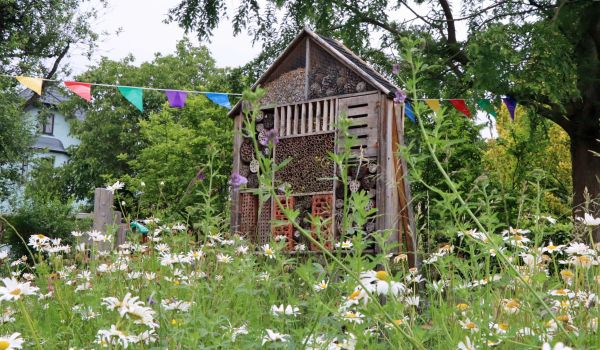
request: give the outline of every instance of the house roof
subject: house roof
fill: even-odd
[[[303,38],[309,37],[322,48],[332,55],[372,85],[383,93],[391,97],[398,88],[391,82],[354,53],[339,41],[318,34],[305,27],[290,43],[253,85],[252,90],[266,81],[277,66],[281,64],[286,57]],[[228,116],[234,116],[239,113],[243,101],[238,101],[230,111]]]
[[[48,149],[49,152],[63,153],[67,153],[61,140],[53,137],[44,135],[40,135],[37,139],[33,145],[33,148],[40,149]]]
[[[43,90],[43,94],[39,97],[39,101],[49,106],[55,106],[70,99],[68,95],[63,94],[61,90],[54,86],[50,86]],[[23,100],[27,100],[33,96],[34,92],[29,89],[24,89],[18,94]],[[85,113],[79,109],[74,112],[74,116],[79,120],[85,120]],[[27,105],[26,110],[31,107]]]

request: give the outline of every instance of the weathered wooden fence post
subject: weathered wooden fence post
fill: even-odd
[[[101,232],[105,234],[111,231],[115,233],[114,242],[115,247],[121,244],[125,243],[125,236],[128,226],[122,223],[122,213],[113,209],[114,196],[113,192],[103,188],[96,188],[95,191],[94,202],[93,225],[93,229]],[[106,251],[112,249],[111,245],[107,243],[103,243],[98,246],[98,251]]]

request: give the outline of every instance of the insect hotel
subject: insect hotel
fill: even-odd
[[[357,138],[351,149],[350,165],[347,170],[349,178],[347,193],[363,190],[371,197],[366,207],[378,209],[362,228],[367,234],[379,230],[391,230],[388,243],[401,243],[400,251],[412,251],[415,245],[412,213],[405,161],[398,157],[398,145],[403,143],[403,122],[402,105],[394,105],[393,98],[397,88],[342,44],[335,40],[304,29],[289,45],[253,86],[266,89],[266,94],[261,101],[261,111],[256,120],[256,138],[266,139],[268,131],[274,129],[280,138],[272,153],[265,146],[261,151],[278,163],[290,157],[288,165],[273,176],[275,185],[286,184],[291,187],[292,195],[287,201],[281,196],[282,205],[299,210],[298,224],[306,229],[315,231],[308,216],[320,216],[325,224],[321,226],[321,242],[330,249],[353,233],[358,228],[354,227],[348,232],[341,232],[342,212],[345,188],[339,180],[339,171],[328,154],[336,152],[343,139],[336,126],[340,116],[346,116],[350,121],[349,133]],[[241,100],[228,114],[235,119],[234,129],[233,171],[249,179],[246,187],[232,189],[231,229],[258,244],[267,243],[272,237],[284,235],[287,240],[287,248],[292,251],[302,242],[309,250],[319,250],[296,231],[272,199],[263,204],[261,209],[257,196],[252,191],[259,186],[258,175],[259,168],[251,139],[244,137],[242,132],[244,116]],[[371,244],[369,250],[376,251],[381,248]]]

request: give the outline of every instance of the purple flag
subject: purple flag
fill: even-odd
[[[174,90],[166,90],[165,93],[168,99],[170,107],[175,108],[182,108],[184,107],[187,96],[187,92],[180,91]]]
[[[505,98],[502,98],[502,100],[506,106],[510,114],[512,120],[514,120],[516,107],[517,106],[517,102],[514,98],[510,96],[506,96]]]

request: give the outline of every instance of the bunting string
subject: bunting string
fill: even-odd
[[[439,98],[435,99],[429,98],[418,98],[414,99],[410,99],[410,101],[423,101],[436,115],[440,109],[441,102],[444,101],[450,102],[453,107],[469,118],[472,116],[471,111],[467,105],[467,99],[453,98]],[[493,103],[493,99],[478,99],[476,103],[478,109],[496,118],[497,117],[497,113]],[[506,96],[500,98],[508,110],[511,119],[514,122],[517,104],[517,100],[510,96]],[[405,114],[411,121],[416,122],[416,119],[414,115],[414,109],[408,100],[404,101],[405,110]]]
[[[231,105],[229,100],[229,96],[240,96],[243,94],[235,93],[187,90],[182,90],[161,88],[145,87],[112,84],[100,83],[92,83],[60,80],[35,77],[20,76],[0,74],[0,76],[13,78],[19,81],[22,85],[40,95],[42,94],[43,81],[63,83],[71,91],[87,101],[91,101],[92,96],[90,91],[92,86],[116,88],[129,102],[143,113],[143,91],[147,90],[164,92],[169,102],[170,107],[175,108],[183,108],[188,94],[199,94],[204,95],[213,102],[219,105],[230,109]]]

